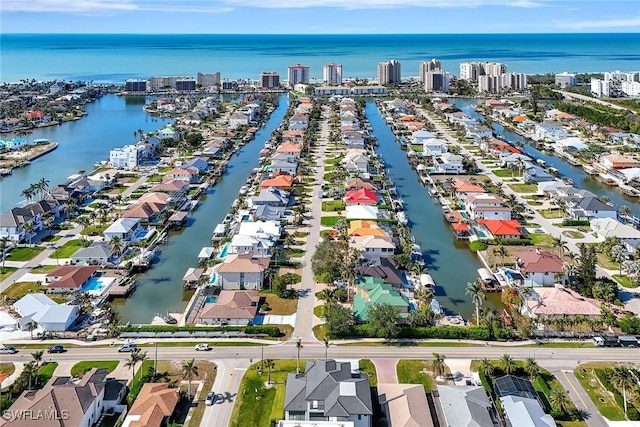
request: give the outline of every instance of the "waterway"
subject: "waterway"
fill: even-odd
[[[59,144],[57,149],[33,161],[26,167],[14,169],[12,175],[0,178],[0,213],[9,210],[22,200],[21,192],[31,184],[44,178],[50,182],[50,187],[67,182],[67,177],[81,170],[91,171],[95,162],[108,159],[110,149],[135,142],[132,134],[139,129],[148,132],[156,130],[172,120],[152,116],[144,111],[145,97],[124,97],[108,94],[85,106],[88,115],[79,120],[49,127],[34,129],[29,139],[46,138]],[[1,138],[11,138],[11,134],[4,134]]]
[[[464,294],[468,282],[473,282],[477,276],[477,269],[483,267],[479,259],[469,250],[466,242],[455,239],[450,226],[445,220],[440,207],[428,194],[427,188],[423,186],[413,169],[409,167],[406,154],[397,143],[395,137],[378,110],[374,102],[370,101],[366,104],[366,114],[379,144],[377,151],[385,161],[389,176],[394,183],[398,193],[404,202],[404,206],[411,231],[422,250],[427,269],[436,282],[436,297],[446,311],[451,314],[460,314],[467,319],[471,318],[474,308],[469,297]]]
[[[541,151],[532,146],[526,139],[515,133],[505,130],[503,126],[497,123],[493,123],[492,127],[496,133],[504,136],[507,141],[523,146],[526,153],[538,159],[542,159],[546,162],[547,166],[556,168],[559,172],[561,177],[567,177],[573,180],[575,187],[586,189],[599,196],[607,196],[617,209],[624,205],[629,207],[634,216],[640,216],[640,205],[637,200],[629,198],[622,194],[619,190],[606,185],[589,175],[580,167],[573,166],[561,158]],[[472,117],[478,119],[484,118],[471,106],[477,103],[477,100],[465,99],[455,99],[451,98],[449,102]]]
[[[163,314],[183,311],[192,293],[183,291],[182,278],[187,269],[197,263],[197,255],[203,246],[210,246],[210,240],[214,227],[223,220],[240,189],[254,168],[258,166],[259,152],[283,119],[289,104],[287,95],[281,95],[276,110],[272,113],[265,126],[256,133],[256,137],[231,158],[228,165],[228,170],[223,177],[208,193],[201,201],[199,208],[188,218],[187,227],[178,233],[171,235],[166,244],[159,246],[160,252],[153,267],[145,273],[139,275],[137,279],[137,289],[129,298],[115,300],[114,305],[123,321],[137,324],[150,322],[156,313]]]

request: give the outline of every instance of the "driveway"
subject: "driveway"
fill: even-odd
[[[379,383],[398,383],[396,368],[397,363],[399,359],[371,359],[375,366]]]

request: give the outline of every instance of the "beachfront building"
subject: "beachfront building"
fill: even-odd
[[[350,427],[371,427],[373,411],[369,381],[367,374],[353,373],[349,362],[338,362],[334,360],[316,360],[306,362],[304,372],[298,373],[289,373],[287,377],[284,402],[285,420],[279,425],[288,427],[292,426],[309,427],[315,426],[320,423]]]
[[[561,87],[561,89],[565,89],[567,87],[575,87],[577,82],[576,78],[576,74],[572,73],[564,72],[559,74],[555,74],[555,84]]]
[[[479,77],[484,76],[499,76],[507,73],[507,65],[502,63],[490,62],[475,62],[470,62],[460,63],[460,79],[463,79],[473,81],[478,81]]]
[[[449,73],[443,70],[437,69],[439,70],[434,70],[426,71],[422,77],[424,86],[423,85],[425,92],[447,92],[449,89],[449,85],[450,77]]]
[[[293,89],[296,84],[309,84],[309,66],[301,65],[302,64],[297,64],[293,66],[288,66],[288,86]]]
[[[323,82],[328,86],[342,86],[342,64],[331,63],[324,65],[323,70]]]
[[[125,91],[129,93],[143,93],[147,92],[147,82],[146,80],[134,79],[128,79],[125,83]]]
[[[196,81],[197,85],[206,88],[218,87],[221,82],[221,77],[220,72],[212,73],[202,73],[198,72],[196,77]]]
[[[401,64],[396,60],[389,60],[391,61],[380,62],[378,63],[377,72],[378,84],[382,85],[395,84],[401,84]]]
[[[17,320],[18,325],[21,330],[25,330],[30,322],[36,322],[40,328],[46,331],[67,331],[79,316],[79,306],[75,305],[63,305],[57,303],[43,293],[31,293],[26,295],[16,302],[13,307],[20,317]]]
[[[258,85],[259,89],[276,89],[280,87],[280,78],[278,73],[274,71],[270,72],[261,72],[259,76]]]
[[[426,72],[428,72],[442,69],[441,62],[437,59],[431,59],[430,61],[426,61],[420,62],[419,67],[419,76],[420,82],[424,84],[424,76]]]

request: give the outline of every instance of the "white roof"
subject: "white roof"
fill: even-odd
[[[447,145],[447,142],[441,139],[437,138],[431,138],[423,142],[423,145],[430,146],[438,146]]]
[[[134,228],[135,228],[140,221],[140,218],[120,218],[117,220],[106,229],[104,231],[105,234],[114,233],[127,233]]]
[[[537,400],[518,396],[506,396],[500,398],[505,414],[512,426],[525,427],[556,427],[556,423],[551,415],[545,413]]]
[[[22,317],[29,317],[39,323],[66,323],[69,318],[73,316],[75,311],[77,310],[77,306],[69,305],[59,305],[54,301],[42,293],[26,295],[15,303],[14,307]]]
[[[281,227],[279,221],[247,221],[245,222],[241,222],[239,227],[238,234],[250,235],[265,234],[276,237],[280,236],[281,232]]]
[[[378,208],[373,206],[355,205],[351,205],[346,207],[346,219],[377,219],[378,215]]]
[[[628,179],[632,179],[640,177],[640,168],[628,168],[626,169],[621,169],[617,171],[621,173]]]
[[[213,247],[203,247],[200,252],[198,256],[198,258],[209,258],[213,255],[214,249]]]
[[[58,304],[50,298],[44,294],[40,293],[35,294],[28,294],[16,302],[14,304],[14,308],[23,316],[34,314],[43,309],[49,306],[54,306]]]
[[[628,225],[621,223],[615,219],[611,218],[595,218],[590,221],[591,228],[597,233],[604,237],[617,237],[623,239],[640,239],[640,231]]]

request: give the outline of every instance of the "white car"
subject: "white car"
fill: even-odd
[[[211,347],[206,343],[199,343],[194,347],[196,351],[207,351],[211,350]]]
[[[214,404],[216,400],[216,396],[214,392],[209,392],[206,398],[205,404],[208,406],[210,406]]]

